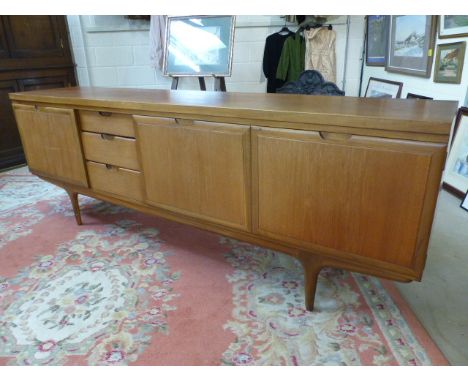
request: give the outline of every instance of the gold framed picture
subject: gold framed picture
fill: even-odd
[[[436,60],[434,72],[434,82],[441,83],[445,83],[460,84],[463,68],[466,45],[466,41],[443,44],[438,44],[437,49]]]

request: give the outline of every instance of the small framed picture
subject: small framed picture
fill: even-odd
[[[367,26],[366,65],[371,66],[385,66],[385,61],[388,38],[389,16],[379,15],[369,15],[367,18]]]
[[[390,17],[389,36],[389,43],[387,49],[386,71],[430,78],[434,52],[436,30],[437,16],[411,15],[398,15]]]
[[[407,93],[406,99],[418,99],[429,100],[433,100],[433,98],[428,96],[420,95],[412,93]]]
[[[463,37],[468,36],[468,15],[441,15],[439,22],[439,38],[444,38]]]
[[[434,72],[434,82],[460,84],[464,62],[465,51],[466,47],[466,41],[447,44],[439,44],[437,47],[436,64]]]
[[[460,206],[467,211],[468,211],[468,192],[467,192],[464,197]]]
[[[451,145],[444,172],[443,182],[443,186],[445,189],[461,198],[463,197],[468,190],[468,107],[461,107],[458,111],[451,140]]]
[[[373,77],[370,77],[369,80],[364,97],[369,98],[400,98],[403,84],[402,82],[391,81],[377,78]]]

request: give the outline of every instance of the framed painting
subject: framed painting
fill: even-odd
[[[367,18],[366,60],[366,65],[371,66],[385,66],[385,61],[388,39],[389,16],[377,15],[369,15]]]
[[[430,78],[434,51],[437,18],[436,16],[414,15],[399,15],[390,17],[389,26],[389,40],[385,67],[387,71]]]
[[[441,83],[445,83],[460,84],[464,62],[465,51],[466,47],[466,41],[447,44],[438,44],[437,49],[436,60],[434,74],[434,82]]]
[[[408,92],[406,98],[409,99],[418,99],[429,100],[433,100],[433,98],[431,97],[426,96],[412,93]]]
[[[441,15],[439,19],[439,38],[443,38],[464,37],[468,36],[468,15]]]
[[[373,77],[370,77],[369,80],[364,97],[369,98],[400,98],[403,84],[402,82],[391,81],[377,78]]]
[[[461,203],[460,207],[467,211],[468,211],[468,192],[467,192],[464,197]]]
[[[163,66],[163,74],[169,76],[206,76],[227,77],[231,75],[234,34],[235,16],[169,16],[166,28],[165,51]]]
[[[444,172],[443,187],[459,197],[463,197],[468,190],[468,107],[463,107],[458,110],[451,141],[451,145]]]

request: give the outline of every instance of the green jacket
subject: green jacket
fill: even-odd
[[[278,65],[276,75],[278,79],[289,81],[295,81],[304,70],[305,60],[305,43],[304,39],[298,31],[294,36],[288,37],[284,44]]]

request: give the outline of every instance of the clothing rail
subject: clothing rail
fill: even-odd
[[[235,27],[238,28],[245,28],[266,27],[299,27],[299,25],[295,23],[291,23],[287,22],[288,23],[280,22],[265,23],[263,22],[251,22],[253,23],[245,22],[239,22],[241,23],[236,23]],[[346,25],[348,24],[345,22],[341,22],[339,23],[325,23],[324,26],[333,25],[331,26]]]

